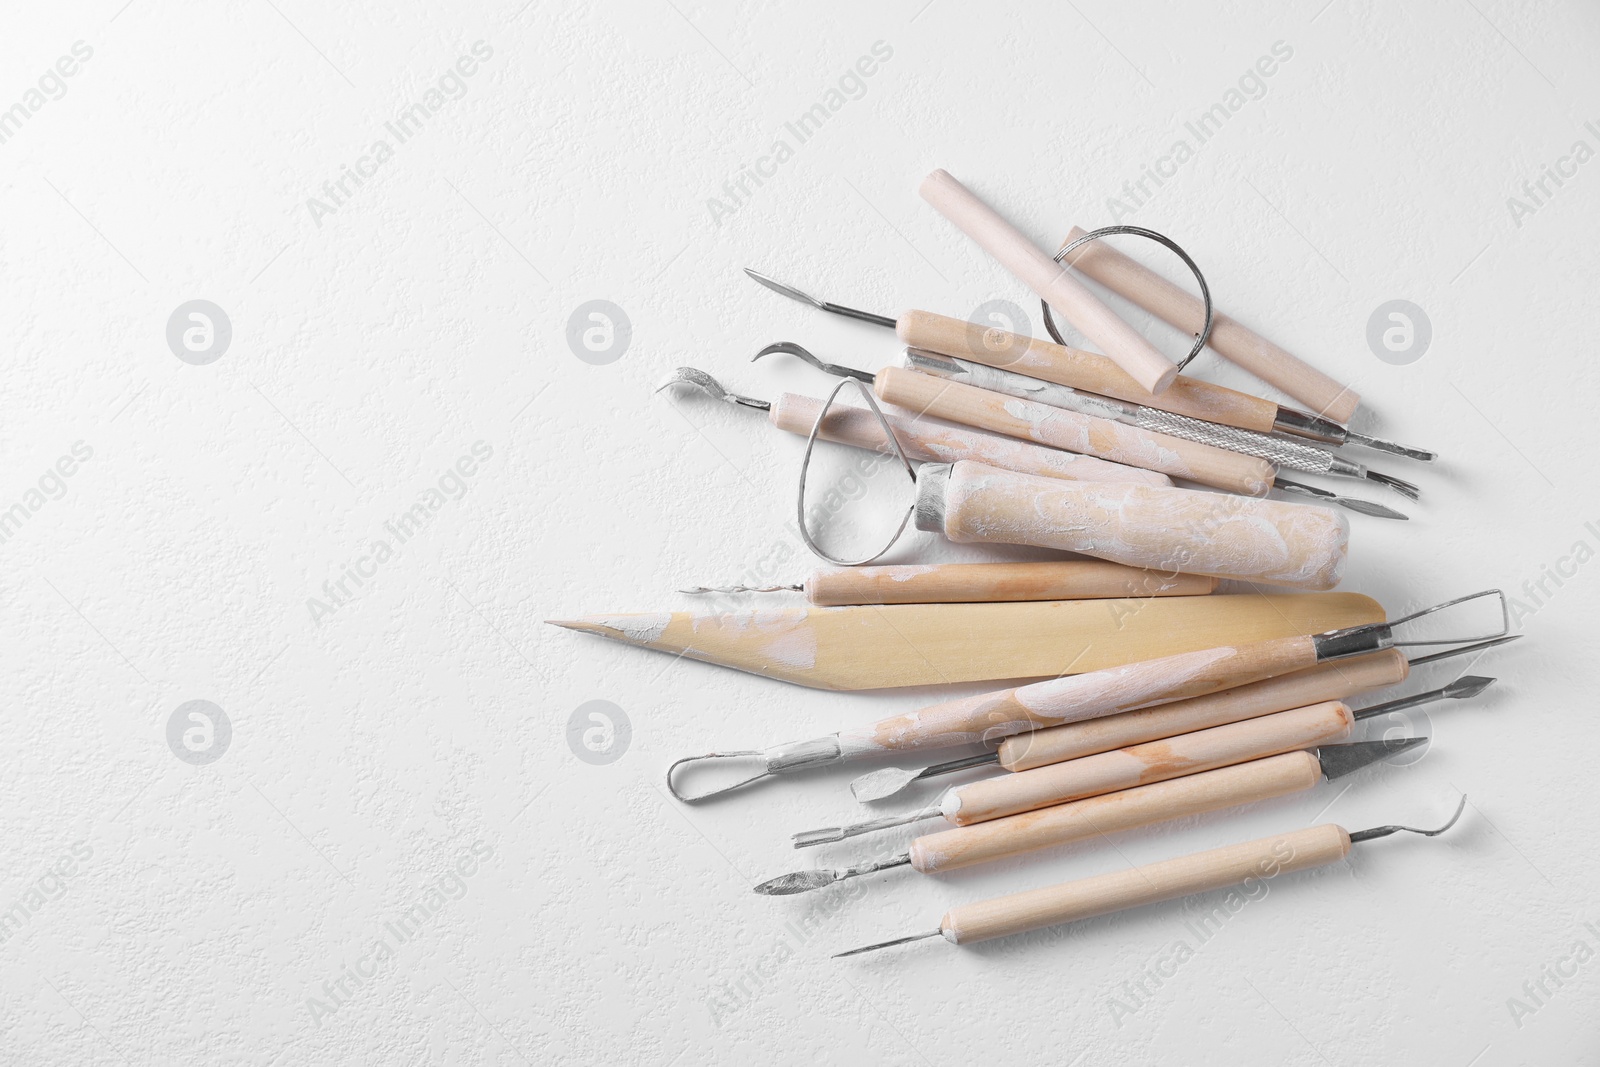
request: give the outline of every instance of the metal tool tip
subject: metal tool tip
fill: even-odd
[[[1405,521],[1409,521],[1409,516],[1396,510],[1381,504],[1357,498],[1340,496],[1337,500],[1339,504],[1348,510],[1374,517]]]
[[[836,954],[832,958],[837,959],[909,943],[937,936],[942,936],[944,930],[940,929],[932,932],[902,937],[857,948]]]
[[[746,266],[743,273],[759,284],[782,295],[806,304],[815,308],[826,310],[823,302],[797,289]]]
[[[1375,471],[1367,470],[1365,477],[1369,480],[1386,487],[1413,501],[1419,500],[1420,490],[1418,486],[1401,479]]]
[[[1445,687],[1445,696],[1457,699],[1468,698],[1478,695],[1496,681],[1494,677],[1474,676],[1468,675],[1460,678]]]
[[[888,767],[872,771],[857,777],[850,785],[851,792],[858,801],[871,802],[882,800],[899,793],[920,776],[921,770]]]
[[[752,887],[755,893],[770,896],[779,896],[792,895],[819,889],[832,884],[840,879],[839,871],[825,869],[798,871],[776,877]]]
[[[830,827],[797,833],[792,835],[793,847],[797,849],[845,840],[845,831],[843,827]]]

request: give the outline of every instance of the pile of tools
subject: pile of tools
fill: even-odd
[[[807,607],[588,616],[555,625],[812,687],[842,689],[1024,680],[1022,685],[956,698],[810,740],[692,757],[672,764],[666,782],[676,799],[691,804],[814,767],[948,749],[969,751],[923,768],[878,767],[852,782],[856,800],[876,804],[943,775],[987,774],[910,811],[794,835],[797,849],[936,819],[946,823],[891,857],[782,875],[754,887],[762,895],[790,895],[905,866],[929,875],[1310,789],[1427,742],[1418,736],[1350,742],[1357,722],[1420,705],[1475,697],[1494,680],[1468,675],[1442,687],[1353,710],[1347,700],[1406,681],[1412,669],[1513,641],[1503,593],[1489,589],[1391,620],[1372,598],[1337,591],[1348,549],[1350,522],[1326,503],[1374,518],[1405,519],[1387,505],[1281,477],[1282,469],[1365,481],[1417,500],[1418,487],[1335,452],[1349,444],[1424,463],[1435,454],[1350,431],[1358,395],[1217,310],[1195,261],[1166,235],[1130,226],[1072,232],[1052,258],[947,173],[937,170],[922,183],[921,196],[1040,297],[1051,342],[918,310],[893,318],[824,301],[752,270],[754,281],[817,309],[893,329],[906,348],[904,364],[873,373],[825,362],[792,341],[770,345],[755,356],[788,353],[842,379],[825,400],[785,393],[769,401],[732,393],[706,371],[681,367],[663,387],[688,385],[730,404],[765,411],[774,426],[807,437],[796,501],[799,534],[819,557],[838,565],[788,585],[695,587],[693,593],[804,595]],[[951,909],[934,930],[867,947],[876,949],[936,935],[962,945],[1338,861],[1357,843],[1405,830],[1433,837],[1459,819],[1466,798],[1436,830],[1393,825],[1352,832],[1331,823]],[[821,547],[806,506],[806,473],[818,439],[891,456],[914,486],[916,498],[888,543],[866,558],[838,559]],[[1022,545],[1085,556],[1040,562],[874,566],[911,524],[958,542]],[[1182,362],[1168,360],[1079,280],[1081,274],[1196,339]],[[1208,347],[1311,410],[1304,411],[1179,374]],[[1199,296],[1099,242],[1113,233],[1150,238],[1175,252],[1195,275]],[[1500,626],[1476,637],[1437,639],[1421,619],[1484,598],[1498,598]],[[1103,355],[1063,344],[1052,313],[1065,316]],[[1399,651],[1417,645],[1455,646],[1417,659]],[[839,403],[852,385],[866,406]]]

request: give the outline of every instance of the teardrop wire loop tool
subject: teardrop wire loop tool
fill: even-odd
[[[896,856],[840,868],[812,868],[781,875],[752,887],[760,895],[783,896],[820,889],[854,877],[907,866],[922,875],[954,870],[1172,820],[1245,805],[1308,790],[1323,781],[1332,781],[1428,742],[1423,736],[1316,746],[1065,803],[1040,810],[920,836]]]
[[[1508,635],[1409,660],[1398,648],[1339,660],[1208,695],[1021,734],[1002,741],[994,751],[918,768],[883,767],[859,776],[850,785],[856,801],[868,803],[884,800],[915,784],[956,772],[993,767],[1015,772],[1331,700],[1344,701],[1356,695],[1404,682],[1414,667],[1481,652],[1518,639],[1521,635]],[[1387,712],[1403,710],[1391,704]]]
[[[899,752],[986,743],[1018,733],[1135,710],[1228,689],[1327,662],[1398,647],[1431,644],[1466,644],[1487,638],[1397,640],[1394,629],[1447,608],[1492,595],[1500,598],[1502,629],[1487,639],[1509,634],[1508,608],[1502,590],[1488,590],[1452,600],[1390,622],[1369,623],[1308,636],[1282,638],[1152,659],[1120,667],[1051,679],[1005,690],[949,700],[866,726],[768,749],[715,753],[678,760],[667,771],[667,787],[680,802],[696,803],[776,775]],[[686,794],[678,788],[677,775],[689,766],[734,760],[752,764],[754,773],[737,782],[705,792]]]
[[[1346,859],[1353,845],[1403,832],[1434,838],[1455,826],[1467,803],[1463,794],[1451,819],[1433,830],[1393,824],[1352,832],[1330,823],[1289,832],[953,908],[942,917],[936,930],[882,942],[836,954],[838,958],[940,936],[952,944],[963,945],[1012,935],[1239,884],[1252,878],[1263,879],[1327,865]]]
[[[808,602],[817,606],[890,604],[1041,601],[1141,597],[1199,596],[1213,593],[1220,582],[1216,578],[1135,568],[1099,561],[1007,562],[860,567],[817,571],[798,584],[757,586],[735,585],[715,587],[697,586],[678,590],[690,595],[786,592],[803,592]]]
[[[1358,722],[1429,703],[1475,697],[1494,682],[1492,678],[1466,675],[1445,687],[1352,712],[1343,702],[1329,701],[1036,768],[984,779],[948,789],[936,804],[904,814],[793,834],[794,848],[811,847],[940,817],[958,827],[977,825],[1092,797],[1347,739]]]
[[[973,459],[1016,472],[1069,480],[1130,482],[1169,487],[1172,479],[1162,474],[980,431],[887,412],[882,415],[894,430],[894,438],[907,458],[920,462],[950,462],[960,459]],[[764,411],[773,426],[798,436],[806,437],[823,413],[823,400],[786,392],[769,401],[734,393],[709,374],[696,368],[680,366],[656,391],[687,385],[732,406]],[[828,412],[818,436],[822,439],[893,457],[894,449],[873,413],[862,408],[840,404]]]
[[[910,348],[980,364],[1093,394],[1228,427],[1334,444],[1353,444],[1424,462],[1436,460],[1437,453],[1353,433],[1337,422],[1276,404],[1272,401],[1181,374],[1170,389],[1158,397],[1150,394],[1102,355],[968,321],[918,310],[904,312],[896,319],[826,301],[748,267],[744,272],[759,284],[783,296],[822,311],[895,330],[901,342]]]
[[[979,429],[1072,451],[1095,446],[1100,457],[1145,467],[1148,463],[1126,457],[1170,438],[1300,471],[1370,481],[1416,501],[1421,493],[1415,484],[1365,467],[1312,444],[1220,425],[1081,392],[1060,385],[957,358],[907,348],[902,366],[874,374],[822,361],[802,345],[780,341],[762,349],[752,359],[775,353],[791,354],[824,372],[871,383],[879,399],[923,415],[959,422]],[[1190,472],[1162,465],[1162,472],[1252,496],[1264,475],[1260,467],[1235,460],[1218,462],[1208,451],[1179,456]],[[1088,445],[1089,440],[1105,438],[1104,422],[1134,428],[1120,449]],[[1279,479],[1276,487],[1296,492],[1311,488]],[[924,379],[943,379],[944,387]]]

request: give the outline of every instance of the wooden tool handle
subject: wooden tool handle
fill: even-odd
[[[1069,273],[942,168],[931,173],[920,185],[920,195],[1020,280],[1063,315],[1143,387],[1156,395],[1162,393],[1177,375],[1177,367]]]
[[[942,532],[954,542],[1023,544],[1086,554],[1132,566],[1250,580],[1302,589],[1325,590],[1338,585],[1346,558],[1349,528],[1346,518],[1329,508],[1171,488],[1102,484],[1077,484],[1019,474],[972,462],[959,462],[947,469],[924,467],[918,477],[917,527]]]
[[[1205,595],[1215,591],[1219,579],[1203,576],[1168,574],[1097,561],[1053,561],[1045,562],[914,565],[844,568],[816,572],[803,585],[810,602],[819,606],[1096,599],[1128,597]]]
[[[974,943],[1198,893],[1335,863],[1347,856],[1351,846],[1349,835],[1338,825],[1325,824],[1216,849],[958,907],[947,912],[940,922],[946,938],[956,944]]]
[[[1114,462],[1150,470],[1248,496],[1263,496],[1271,490],[1276,471],[1270,462],[1208,445],[1192,442],[1029,400],[1018,398],[902,368],[887,367],[877,373],[873,389],[880,399],[911,411]]]
[[[1051,478],[1082,481],[1113,481],[1170,487],[1172,480],[1163,474],[980,431],[940,424],[934,420],[885,412],[903,449],[910,460],[946,463],[961,459],[977,460],[1004,469]],[[864,408],[834,404],[819,434],[825,440],[880,452],[890,446],[876,417]],[[824,403],[818,399],[784,392],[774,401],[768,413],[771,424],[799,436],[808,436]]]
[[[997,692],[961,697],[883,720],[863,729],[840,734],[853,751],[891,751],[982,743],[1042,727],[1108,715],[1218,691],[1306,667],[1317,660],[1312,636],[1292,636],[1155,658],[1114,668],[1051,679]]]
[[[1265,800],[1308,789],[1322,779],[1319,758],[1307,751],[1297,751],[1230,766],[926,835],[913,840],[909,850],[912,867],[923,873],[952,870],[1169,820]]]
[[[1334,661],[1214,693],[1149,708],[1072,723],[1014,736],[999,745],[1000,764],[1010,771],[1021,771],[1331,700],[1345,700],[1359,693],[1403,682],[1409,666],[1404,654],[1391,649],[1359,657]]]
[[[1346,424],[1360,403],[1360,395],[1219,311],[1214,312],[1212,330],[1207,344],[1219,354],[1327,418]],[[1080,247],[1065,262],[1152,314],[1194,337],[1204,326],[1204,305],[1201,299],[1105,243],[1099,240]],[[1075,226],[1061,247],[1084,236],[1085,231]]]
[[[958,826],[983,822],[1066,802],[1345,739],[1354,725],[1353,713],[1342,703],[1330,701],[1020,772],[1001,775],[947,790],[943,803],[943,815]]]
[[[1277,403],[1181,374],[1159,397],[1149,392],[1106,356],[925,311],[904,312],[897,321],[897,335],[909,347],[1005,369],[1096,394],[1230,426],[1271,433],[1278,415]]]

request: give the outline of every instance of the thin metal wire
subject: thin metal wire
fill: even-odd
[[[1507,636],[1512,631],[1507,598],[1502,589],[1490,589],[1460,597],[1423,609],[1385,624],[1391,629],[1433,613],[1470,601],[1489,596],[1499,596],[1502,615],[1502,627],[1498,633],[1464,638],[1394,641],[1394,647],[1407,647],[1469,643],[1496,639]]]
[[[682,766],[699,762],[763,756],[762,752],[754,750],[745,750],[725,753],[712,753],[678,760],[670,766],[666,776],[667,787],[674,797],[682,802],[692,804],[735,790],[771,775],[769,768],[733,784],[692,796],[681,793],[677,788],[674,781],[674,773]]]
[[[841,390],[848,385],[854,385],[877,419],[912,485],[916,485],[916,475],[893,429],[867,385],[858,378],[847,376],[838,382],[825,401],[808,435],[798,480],[796,502],[797,525],[805,543],[818,557],[840,566],[852,567],[868,564],[878,559],[890,550],[903,534],[915,511],[915,504],[910,505],[891,538],[878,551],[858,560],[848,560],[831,555],[818,544],[809,530],[805,504],[805,490],[812,453],[822,427]]]
[[[1052,259],[1061,264],[1069,254],[1081,246],[1103,237],[1117,235],[1131,235],[1143,237],[1161,244],[1179,257],[1192,272],[1199,286],[1204,305],[1204,326],[1190,351],[1176,366],[1180,372],[1189,365],[1206,345],[1213,327],[1214,309],[1208,285],[1198,266],[1185,250],[1169,237],[1156,231],[1137,226],[1115,225],[1097,229],[1087,233],[1064,246]],[[1055,325],[1048,301],[1040,300],[1046,330],[1057,343],[1065,346],[1066,342]]]
[[[1352,843],[1380,838],[1399,832],[1409,832],[1429,837],[1438,836],[1453,827],[1462,815],[1468,798],[1463,794],[1453,815],[1442,827],[1430,830],[1395,824],[1390,824],[1348,834]]]

